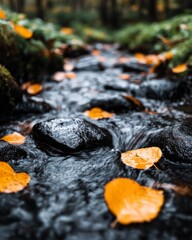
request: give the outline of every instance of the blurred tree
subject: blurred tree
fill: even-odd
[[[37,15],[37,17],[42,18],[40,19],[45,19],[45,13],[47,2],[46,0],[36,0]]]
[[[148,0],[148,7],[149,19],[152,21],[156,21],[157,19],[157,0]]]

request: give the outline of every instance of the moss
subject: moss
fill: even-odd
[[[1,111],[6,112],[8,112],[14,109],[14,108],[20,100],[21,102],[22,95],[20,90],[17,84],[13,78],[10,73],[4,66],[0,65],[0,107]]]

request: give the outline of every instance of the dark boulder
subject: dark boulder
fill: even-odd
[[[179,98],[183,95],[184,91],[184,87],[183,82],[176,80],[178,81],[174,81],[165,79],[152,79],[154,80],[145,81],[138,87],[134,89],[133,88],[133,92],[136,96],[150,98],[148,99],[171,100],[175,100]]]
[[[97,107],[103,109],[103,110],[118,113],[125,113],[129,111],[134,110],[141,109],[141,107],[136,104],[135,103],[135,102],[123,96],[124,95],[117,94],[113,92],[108,92],[110,93],[102,93],[95,97],[89,100],[89,102],[84,104],[81,108],[82,111],[92,108]]]
[[[106,146],[112,146],[112,137],[110,133],[105,129],[98,126],[83,119],[75,118],[62,118],[60,119],[54,119],[39,123],[34,126],[32,132],[33,137],[38,144],[43,145],[48,145],[51,147],[67,153],[80,151],[97,147]]]
[[[161,148],[165,157],[169,159],[171,161],[177,163],[175,162],[184,163],[192,163],[192,126],[190,122],[180,122],[182,123],[177,123],[171,126],[167,127],[158,133],[155,134],[152,139],[150,143],[150,145],[157,146]]]
[[[3,141],[0,141],[0,161],[4,161],[6,162],[10,160],[17,160],[27,157],[27,152],[25,150],[18,146],[13,145]]]

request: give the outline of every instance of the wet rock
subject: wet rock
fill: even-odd
[[[169,159],[169,160],[173,162],[186,163],[192,163],[192,126],[190,122],[180,122],[182,123],[177,123],[169,127],[167,127],[158,133],[159,134],[156,133],[153,137],[150,143],[150,145],[157,146],[161,148],[165,157]]]
[[[75,69],[73,70],[80,71],[98,71],[103,69],[103,68],[98,59],[94,57],[85,57],[83,58],[77,62],[76,66],[75,64]]]
[[[44,145],[48,145],[54,148],[58,149],[63,152],[75,152],[102,146],[112,146],[112,137],[110,133],[105,129],[99,127],[94,124],[87,121],[83,119],[75,118],[62,118],[60,119],[54,119],[39,123],[35,125],[32,131],[33,136],[36,141]]]
[[[6,162],[10,160],[17,160],[27,157],[27,152],[25,150],[18,146],[13,145],[3,141],[0,141],[0,161],[4,161]]]
[[[144,97],[152,99],[158,99],[163,100],[167,99],[174,100],[179,98],[183,95],[184,91],[184,89],[183,82],[176,80],[178,81],[173,81],[165,79],[155,79],[147,81],[146,81],[142,83],[139,87],[133,89],[132,92],[137,96]]]
[[[92,99],[81,107],[83,111],[89,109],[96,107],[98,107],[104,110],[117,113],[123,113],[127,112],[131,110],[134,110],[139,108],[134,102],[130,100],[125,98],[124,96],[117,94],[113,93],[115,92],[110,92],[110,94],[106,93],[99,94],[98,96]]]
[[[17,104],[20,100],[21,100],[22,96],[21,92],[17,84],[9,72],[6,68],[0,65],[0,109],[3,113],[6,112],[10,112]]]
[[[123,64],[122,69],[123,67],[123,71],[128,72],[132,71],[135,72],[148,72],[150,67],[150,65],[137,62],[130,62]]]

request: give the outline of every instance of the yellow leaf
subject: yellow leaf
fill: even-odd
[[[65,78],[72,79],[76,78],[78,76],[73,72],[67,72],[69,73],[65,73]]]
[[[151,189],[152,188],[141,186],[136,182],[130,179],[124,178],[118,178],[111,181],[105,185],[104,197],[109,209],[116,217],[116,221],[122,224],[149,222],[157,217],[164,202],[163,191]]]
[[[30,177],[28,174],[24,173],[15,173],[13,169],[12,169],[10,165],[4,162],[0,162],[0,192],[3,193],[10,193],[17,192],[22,190],[27,186],[30,181]]]
[[[31,85],[27,87],[27,92],[32,95],[35,95],[39,93],[43,90],[43,86],[40,84],[31,84]]]
[[[110,113],[99,108],[92,108],[91,110],[87,111],[85,111],[85,114],[90,118],[95,119],[110,118],[115,114]]]
[[[0,11],[0,19],[6,19],[6,14],[1,8]]]
[[[121,158],[123,163],[126,165],[139,169],[146,169],[154,165],[154,163],[158,162],[162,155],[162,152],[160,148],[156,147],[150,147],[148,148],[144,148],[128,151],[124,153],[121,154]]]
[[[0,139],[1,140],[5,141],[11,144],[18,145],[23,144],[25,142],[26,138],[22,135],[19,133],[15,132],[11,134],[5,136]]]
[[[119,77],[120,79],[125,80],[129,80],[130,79],[130,75],[128,74],[120,74]]]
[[[30,39],[32,37],[33,33],[32,31],[24,27],[25,26],[17,25],[15,23],[14,27],[15,31],[21,36],[26,39]]]
[[[181,73],[186,71],[187,69],[187,65],[185,64],[181,64],[177,66],[173,68],[172,67],[172,72],[178,74],[176,73]]]
[[[60,30],[67,35],[73,34],[74,33],[74,29],[73,28],[69,28],[65,27]]]

